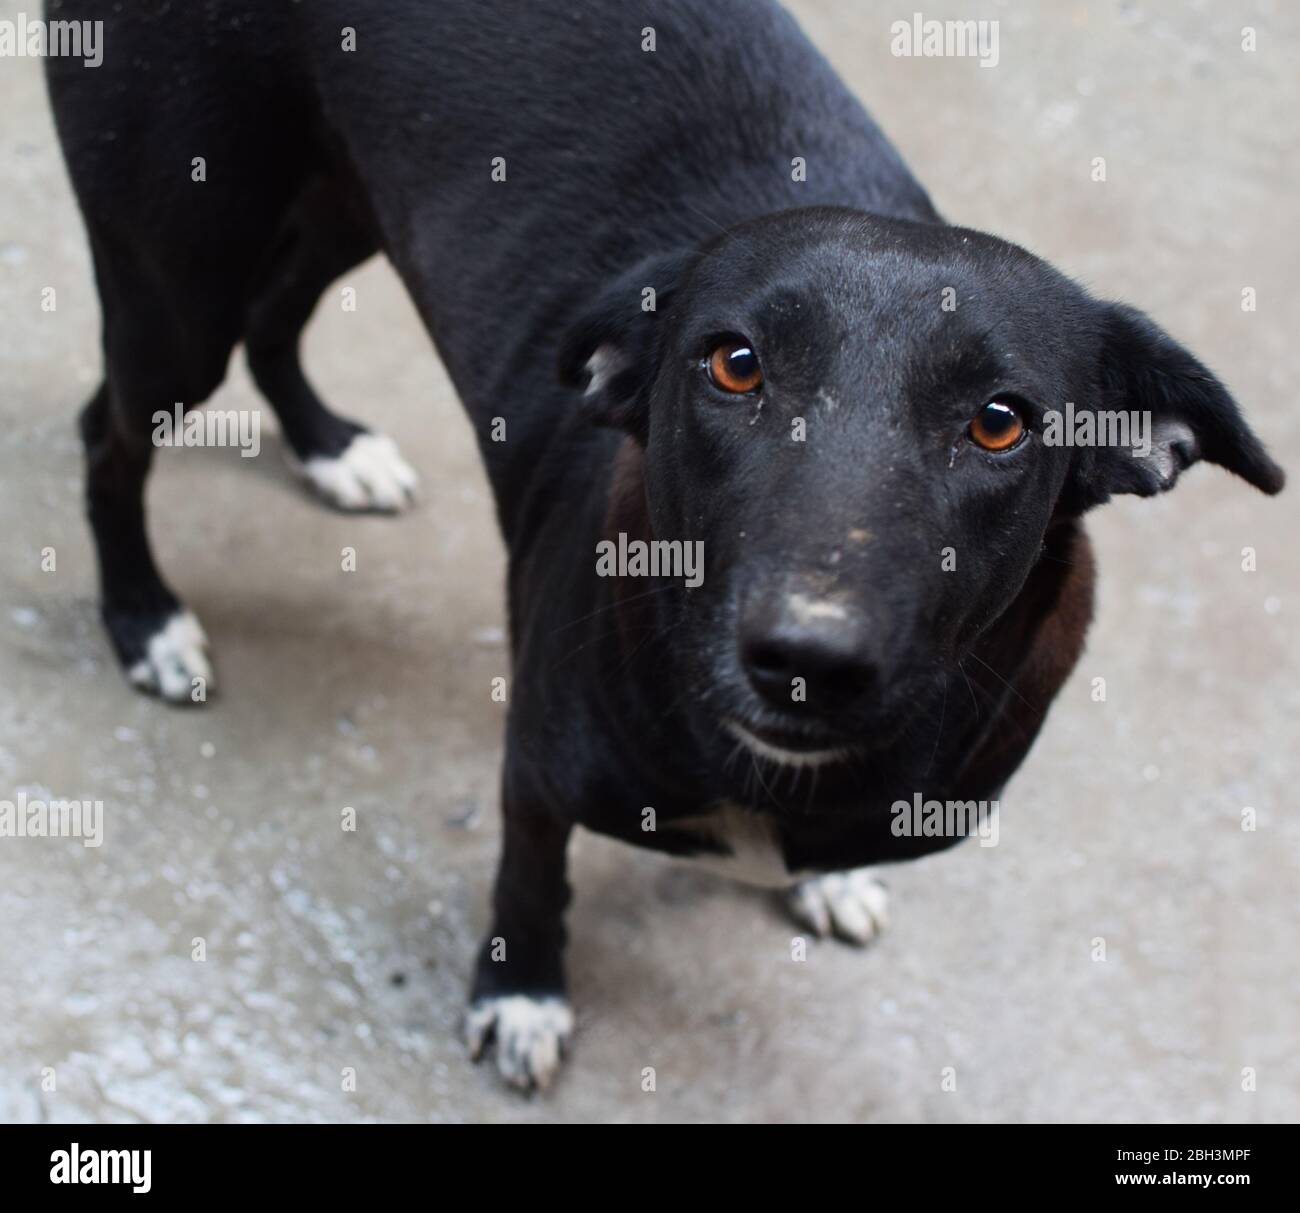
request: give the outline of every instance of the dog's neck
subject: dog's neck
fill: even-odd
[[[621,533],[629,542],[640,540],[648,543],[653,540],[653,531],[646,491],[644,468],[644,447],[630,435],[622,441],[615,454],[609,483],[602,537],[616,543]],[[660,595],[635,589],[631,578],[615,577],[610,586],[611,602],[622,645],[644,638],[646,628],[651,626]]]

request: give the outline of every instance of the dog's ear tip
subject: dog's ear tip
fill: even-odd
[[[1251,481],[1253,485],[1269,496],[1274,496],[1280,493],[1286,485],[1287,477],[1286,471],[1269,457],[1264,456],[1257,474]]]
[[[1254,435],[1250,435],[1249,440],[1236,450],[1232,458],[1212,461],[1219,462],[1229,470],[1266,495],[1275,496],[1285,487],[1287,476],[1285,469],[1272,459],[1265,448]]]

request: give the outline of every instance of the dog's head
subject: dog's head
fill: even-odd
[[[716,723],[767,756],[794,763],[887,743],[935,684],[1019,595],[1053,524],[1120,493],[1152,494],[1168,489],[1191,463],[1206,459],[1275,494],[1284,480],[1220,382],[1186,350],[1135,309],[1100,301],[1021,248],[976,232],[820,209],[787,212],[741,225],[697,251],[646,261],[609,286],[563,344],[561,375],[586,389],[586,404],[598,421],[624,428],[644,449],[645,489],[654,539],[703,543],[704,580],[682,596],[675,651]]]

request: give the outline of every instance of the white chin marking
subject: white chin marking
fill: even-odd
[[[356,435],[346,449],[337,457],[313,456],[300,464],[291,454],[287,456],[290,466],[325,500],[341,510],[397,512],[413,503],[418,485],[418,477],[401,455],[393,441],[384,435],[361,431]]]
[[[202,678],[206,692],[213,689],[212,669],[207,654],[207,638],[200,624],[193,614],[186,609],[170,617],[165,625],[148,639],[145,656],[129,668],[128,675],[133,684],[173,702],[191,702],[195,679]]]
[[[567,1042],[573,1031],[574,1019],[569,1003],[557,996],[535,998],[524,995],[509,995],[476,1001],[468,1010],[465,1026],[465,1037],[472,1058],[478,1061],[489,1041],[495,1039],[497,1068],[508,1083],[522,1090],[546,1089],[557,1074]]]
[[[727,731],[753,753],[773,763],[792,768],[816,767],[844,759],[849,753],[844,749],[831,749],[808,751],[797,751],[784,749],[765,742],[735,721],[726,721],[725,726]]]
[[[888,894],[885,886],[875,879],[870,868],[860,868],[841,873],[830,873],[800,880],[785,895],[788,909],[794,919],[818,937],[834,936],[860,946],[868,943],[886,928],[888,921]]]

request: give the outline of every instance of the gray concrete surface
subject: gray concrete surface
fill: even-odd
[[[353,315],[325,305],[308,334],[308,364],[329,399],[393,434],[425,480],[424,502],[404,519],[349,519],[316,507],[281,470],[276,440],[254,461],[230,451],[164,454],[150,493],[160,561],[212,635],[223,693],[203,711],[173,711],[127,690],[97,625],[73,416],[98,375],[96,293],[34,60],[0,59],[0,437],[5,495],[0,610],[0,793],[104,799],[106,842],[0,838],[0,1118],[7,1120],[446,1120],[1263,1121],[1300,1117],[1300,829],[1296,801],[1297,492],[1270,501],[1215,469],[1198,469],[1161,501],[1119,501],[1093,517],[1102,574],[1099,615],[1086,656],[1003,804],[1001,846],[964,849],[890,872],[895,925],[869,952],[816,944],[804,964],[790,961],[791,928],[765,897],[589,836],[576,845],[571,975],[579,1018],[575,1053],[555,1092],[531,1102],[503,1089],[492,1068],[468,1066],[454,1033],[498,843],[495,792],[501,719],[487,686],[507,665],[500,638],[502,554],[467,423],[390,269],[374,262],[350,278],[362,303]],[[979,15],[1001,19],[1000,64],[891,58],[887,24],[918,7],[803,0],[795,10],[891,133],[948,216],[1022,241],[1100,291],[1145,306],[1225,376],[1282,462],[1299,471],[1296,220],[1299,11],[1285,3],[987,3]],[[216,404],[259,406],[239,363]],[[359,571],[340,572],[341,546],[357,547]],[[1240,50],[1241,26],[1259,28],[1258,52]],[[341,807],[359,810],[357,833],[340,831]],[[1106,156],[1108,181],[1089,180],[1092,157]],[[1244,286],[1258,289],[1258,311],[1241,312]],[[1242,807],[1258,809],[1258,830],[1240,829]],[[43,287],[57,288],[57,312],[40,310]],[[641,1091],[642,1067],[656,1067],[657,1091]],[[42,548],[56,549],[57,571],[41,572]],[[1257,550],[1258,571],[1242,571],[1242,548]]]

